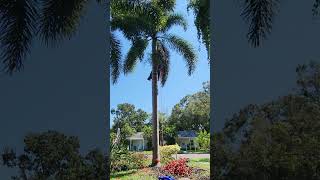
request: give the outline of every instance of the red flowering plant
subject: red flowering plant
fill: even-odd
[[[192,171],[192,168],[190,167],[188,167],[187,163],[188,159],[186,158],[180,158],[182,159],[174,160],[170,162],[164,166],[163,165],[162,170],[172,175],[183,176],[187,176],[191,175]]]

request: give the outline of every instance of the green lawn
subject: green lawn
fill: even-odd
[[[205,154],[210,152],[209,151],[201,150],[195,150],[197,151],[193,150],[189,150],[185,152],[188,153],[201,154]],[[144,154],[148,155],[152,155],[152,151],[143,151]],[[182,150],[178,153],[180,154],[184,154],[184,151]]]
[[[210,169],[210,159],[208,158],[191,158],[193,159],[189,159],[189,161],[188,165],[192,167],[199,168],[209,171]]]
[[[111,180],[153,180],[157,179],[157,177],[151,174],[144,170],[131,170],[127,171],[124,171],[112,174],[111,175]]]
[[[152,151],[144,151],[142,152],[146,155],[152,155]]]
[[[205,154],[209,153],[209,151],[203,150],[189,150],[187,151],[186,152],[187,153],[201,154]],[[185,152],[184,150],[182,150],[178,153],[185,154]]]

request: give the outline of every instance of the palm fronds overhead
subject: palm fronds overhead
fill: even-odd
[[[75,34],[77,30],[82,16],[84,12],[84,8],[85,8],[89,0],[67,0],[69,1],[63,0],[41,0],[43,8],[41,13],[40,24],[40,34],[42,38],[46,44],[55,43],[70,37]]]
[[[20,70],[23,66],[23,62],[29,52],[31,48],[33,37],[35,36],[37,29],[38,10],[37,7],[37,0],[18,0],[14,1],[10,0],[0,0],[0,40],[1,58],[4,65],[4,70],[11,74],[16,71]]]
[[[244,0],[244,8],[242,14],[244,18],[249,24],[249,31],[247,35],[249,42],[255,47],[259,46],[260,45],[262,40],[267,38],[267,36],[271,33],[274,17],[276,14],[279,3],[279,0]]]
[[[186,9],[192,9],[194,13],[195,17],[194,23],[196,27],[198,35],[198,39],[200,40],[201,39],[204,44],[206,48],[208,53],[208,57],[209,57],[210,51],[210,13],[210,0],[189,0],[188,8]]]

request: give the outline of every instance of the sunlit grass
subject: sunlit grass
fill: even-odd
[[[154,180],[158,178],[147,170],[149,169],[142,169],[140,170],[132,170],[119,172],[111,174],[111,180]]]

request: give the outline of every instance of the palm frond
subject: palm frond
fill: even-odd
[[[146,6],[147,2],[146,0],[111,0],[110,7],[111,17],[121,16],[122,15],[127,14],[125,15],[136,13],[142,13],[147,9],[144,9],[148,6]]]
[[[111,39],[110,46],[111,55],[110,59],[111,65],[110,63],[111,71],[111,76],[113,84],[115,84],[117,81],[120,75],[121,69],[121,49],[120,41],[117,39],[113,33],[111,33],[110,41]]]
[[[184,57],[184,60],[186,60],[186,62],[188,69],[188,74],[190,75],[194,72],[196,65],[197,59],[196,54],[191,44],[187,41],[177,36],[173,35],[166,35],[164,38],[165,42],[167,42],[171,48],[172,48],[178,52],[178,53]]]
[[[153,0],[153,1],[156,5],[156,6],[160,7],[162,11],[167,11],[171,12],[169,11],[173,12],[174,10],[174,8],[176,4],[176,0]]]
[[[168,49],[163,42],[159,41],[158,40],[157,48],[158,52],[157,52],[159,60],[160,61],[158,71],[159,69],[159,78],[157,79],[160,79],[162,87],[164,86],[167,80],[169,74],[170,68],[170,53]]]
[[[247,35],[248,37],[249,42],[255,47],[259,46],[261,43],[262,39],[266,39],[269,34],[271,33],[273,22],[274,17],[279,3],[278,0],[244,0],[244,9],[242,13],[242,17],[243,16],[245,20],[249,22],[249,31]]]
[[[50,44],[54,45],[55,43],[65,39],[70,38],[75,34],[78,27],[80,23],[81,18],[84,12],[84,9],[88,2],[88,0],[41,0],[43,8],[40,20],[40,27],[41,37],[46,44]]]
[[[134,14],[130,15],[125,15],[118,17],[116,17],[112,18],[111,23],[110,21],[111,30],[115,31],[116,30],[120,30],[127,39],[131,40],[137,37],[140,37],[145,35],[146,33],[150,28],[150,22],[147,22],[147,20],[142,19],[142,17],[138,15]]]
[[[133,71],[134,68],[138,60],[138,59],[142,60],[144,56],[144,52],[148,45],[148,41],[145,39],[135,39],[133,42],[131,47],[130,50],[129,50],[124,62],[124,73],[126,74]]]
[[[3,59],[4,67],[5,71],[10,74],[21,69],[23,66],[22,62],[30,50],[33,37],[36,35],[37,25],[36,27],[38,17],[37,0],[18,0],[14,1],[10,0],[0,0],[0,28],[1,58]]]
[[[320,0],[315,0],[314,2],[312,11],[314,16],[320,15],[319,14]]]
[[[160,31],[164,32],[168,31],[171,27],[175,25],[182,26],[185,31],[186,31],[187,27],[187,23],[184,17],[180,14],[171,14],[167,17],[166,22],[162,28],[162,30]]]
[[[202,41],[206,47],[207,51],[208,55],[207,53],[208,59],[210,55],[210,12],[209,14],[210,6],[210,0],[190,0],[190,1],[187,8],[188,10],[191,9],[193,10],[195,17],[194,23],[196,27],[197,31],[198,38],[199,40],[202,39]]]

